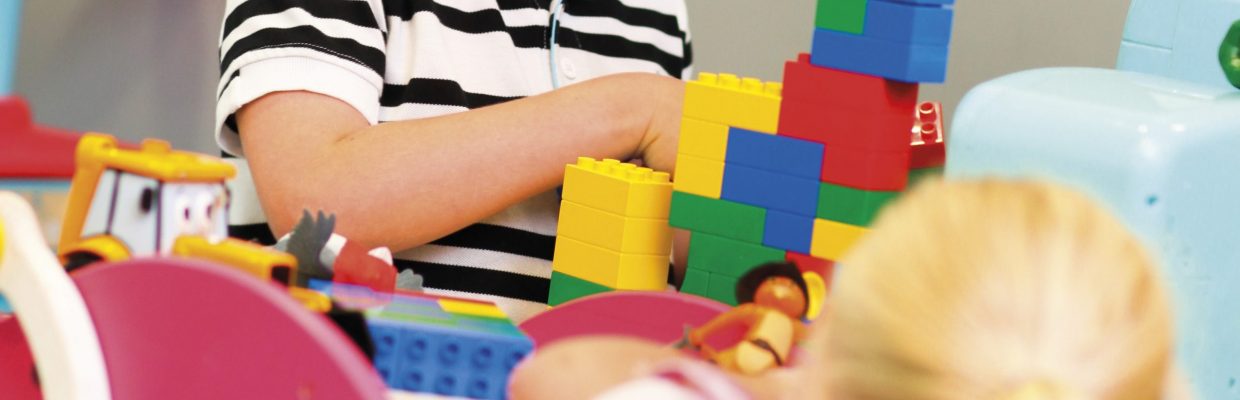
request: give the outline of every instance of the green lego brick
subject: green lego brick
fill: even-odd
[[[867,4],[867,0],[818,0],[816,12],[815,25],[819,28],[841,32],[845,32],[859,35],[863,33]]]
[[[889,191],[872,191],[859,189],[823,182],[820,186],[817,213],[817,217],[857,226],[869,226],[883,206],[899,195],[899,192]]]
[[[680,288],[680,292],[704,297],[708,297],[708,290],[710,277],[710,273],[695,269],[686,269],[686,276]]]
[[[578,298],[614,290],[608,287],[553,270],[548,301],[548,305],[555,306],[569,301]]]
[[[931,167],[915,169],[910,169],[907,175],[908,180],[907,188],[912,188],[922,180],[924,179],[941,177],[944,172],[944,167],[939,166],[937,167]]]
[[[671,226],[698,232],[702,232],[752,243],[761,243],[763,238],[766,210],[759,207],[723,200],[714,199],[677,191],[672,194],[669,222]]]
[[[707,297],[735,307],[738,303],[735,294],[735,290],[738,279],[717,274],[712,274],[710,278],[710,283]]]
[[[689,247],[688,268],[701,270],[714,275],[721,275],[734,278],[738,278],[753,268],[767,262],[784,260],[786,251],[751,243],[749,243],[700,232],[693,232]]]

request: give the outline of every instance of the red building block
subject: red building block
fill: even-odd
[[[864,150],[893,151],[906,146],[911,125],[908,117],[915,111],[918,88],[917,84],[889,81],[882,78],[815,66],[809,63],[808,55],[802,54],[798,60],[786,63],[784,91],[778,134],[823,143],[829,146],[845,147]]]
[[[880,191],[899,191],[904,189],[907,183],[907,176],[909,169],[910,147],[906,142],[901,151],[883,152],[866,151],[839,147],[826,147],[824,154],[821,181],[858,189]]]
[[[945,162],[945,137],[940,103],[928,101],[918,105],[912,137],[910,153],[910,169],[917,169],[944,166]]]
[[[71,178],[74,172],[74,154],[79,135],[65,131],[34,125],[28,105],[22,98],[14,96],[4,97],[0,96],[0,178]]]

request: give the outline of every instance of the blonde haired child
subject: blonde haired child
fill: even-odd
[[[1162,283],[1147,252],[1119,221],[1084,196],[1059,186],[1033,182],[985,180],[927,183],[884,212],[870,234],[843,261],[831,298],[833,310],[808,347],[824,361],[807,384],[821,385],[830,399],[1162,399],[1172,358],[1171,317]]]

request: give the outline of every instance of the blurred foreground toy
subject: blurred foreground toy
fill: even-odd
[[[0,225],[4,231],[0,247],[0,288],[14,305],[15,318],[0,319],[0,332],[12,332],[10,324],[19,324],[33,352],[38,377],[27,370],[0,370],[0,387],[28,386],[34,381],[46,399],[169,398],[225,398],[384,399],[385,386],[358,350],[321,315],[309,313],[275,286],[246,276],[237,270],[179,258],[138,259],[118,264],[99,264],[74,274],[71,281],[41,238],[31,210],[17,195],[0,192]],[[16,354],[22,339],[0,342],[3,354]],[[14,365],[0,362],[0,368]]]
[[[533,349],[533,344],[494,303],[404,291],[392,293],[376,292],[368,287],[314,280],[311,287],[329,294],[341,307],[363,311],[375,347],[374,366],[391,388],[450,396],[495,399],[505,398],[508,378],[514,366]]]
[[[1231,316],[1240,300],[1240,269],[1240,249],[1233,238],[1240,216],[1232,200],[1240,196],[1234,171],[1238,170],[1240,95],[1228,82],[1218,54],[1229,46],[1229,27],[1240,15],[1240,7],[1234,2],[1196,0],[1132,1],[1117,70],[1081,68],[1050,68],[1019,72],[978,85],[968,93],[957,108],[947,171],[948,177],[1004,176],[1050,179],[1073,186],[1109,205],[1160,259],[1176,305],[1177,356],[1202,399],[1234,396],[1234,373],[1240,366],[1240,321]]]
[[[707,298],[671,292],[616,291],[587,296],[563,304],[539,314],[523,322],[520,326],[534,341],[537,347],[544,347],[561,340],[584,335],[619,335],[645,339],[658,343],[673,343],[682,338],[687,327],[702,325],[729,309],[727,305]],[[724,328],[707,340],[714,346],[723,347],[736,343],[744,332],[738,328]]]
[[[299,286],[306,286],[310,279],[329,280],[335,282],[366,286],[377,291],[391,293],[397,286],[397,275],[390,250],[383,246],[366,251],[360,245],[334,233],[335,215],[326,215],[320,210],[315,217],[307,211],[303,211],[303,216],[291,233],[282,238],[274,247],[292,254],[297,258],[300,266],[295,280]],[[420,284],[415,287],[405,287],[405,289],[420,289]]]
[[[807,314],[811,302],[809,290],[797,267],[788,263],[769,263],[750,270],[741,278],[735,290],[740,305],[727,311],[689,333],[689,343],[700,351],[701,355],[724,369],[745,374],[756,374],[787,364],[792,353],[793,347],[805,337],[805,326],[802,320]],[[743,339],[727,348],[716,351],[715,347],[706,343],[706,339],[721,330],[733,326],[742,326],[746,330]]]

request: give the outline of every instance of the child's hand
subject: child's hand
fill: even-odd
[[[652,89],[647,98],[652,111],[649,122],[638,149],[640,157],[647,166],[658,171],[674,172],[678,142],[685,85],[683,81],[667,77],[652,75],[642,75],[642,79],[649,81],[644,85]]]

